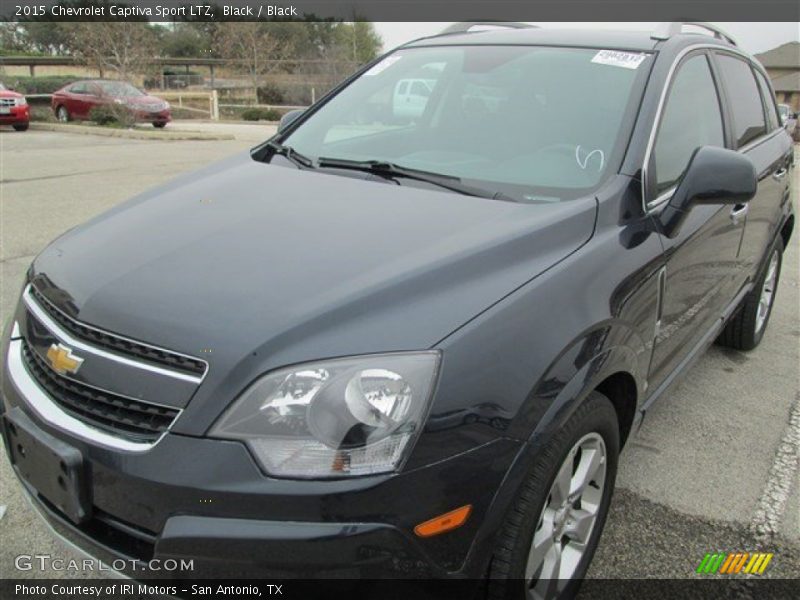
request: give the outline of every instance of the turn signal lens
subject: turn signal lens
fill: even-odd
[[[416,526],[414,530],[415,534],[420,537],[430,537],[441,534],[459,527],[465,523],[471,513],[472,505],[466,505],[459,508],[431,519]]]

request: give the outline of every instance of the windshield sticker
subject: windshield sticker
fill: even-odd
[[[599,64],[614,66],[630,69],[637,69],[640,64],[644,61],[647,55],[642,53],[634,53],[610,50],[601,50],[592,58],[591,62]]]
[[[393,55],[386,58],[375,65],[363,74],[365,76],[374,76],[379,74],[402,58],[402,55]]]

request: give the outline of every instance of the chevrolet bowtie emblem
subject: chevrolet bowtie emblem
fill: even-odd
[[[82,365],[84,359],[78,357],[72,354],[72,350],[62,344],[57,344],[53,343],[49,348],[47,352],[47,359],[52,368],[59,374],[63,375],[67,373],[76,373]]]

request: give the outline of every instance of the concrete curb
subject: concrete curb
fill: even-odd
[[[236,137],[231,134],[217,134],[201,132],[183,131],[150,131],[135,129],[123,129],[81,125],[39,122],[31,122],[30,130],[47,131],[129,139],[172,141],[213,141],[232,140]]]
[[[227,119],[227,118],[216,121],[209,119],[177,119],[173,118],[173,123],[179,123],[183,124],[190,123],[215,124],[222,125],[267,125],[278,126],[281,121],[274,121],[264,120],[252,121],[237,119]]]

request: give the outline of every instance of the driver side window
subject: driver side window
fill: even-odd
[[[672,81],[657,134],[654,151],[656,194],[659,195],[676,185],[688,165],[689,159],[696,148],[707,145],[725,147],[722,118],[719,100],[708,61],[705,55],[696,55],[683,62]]]

